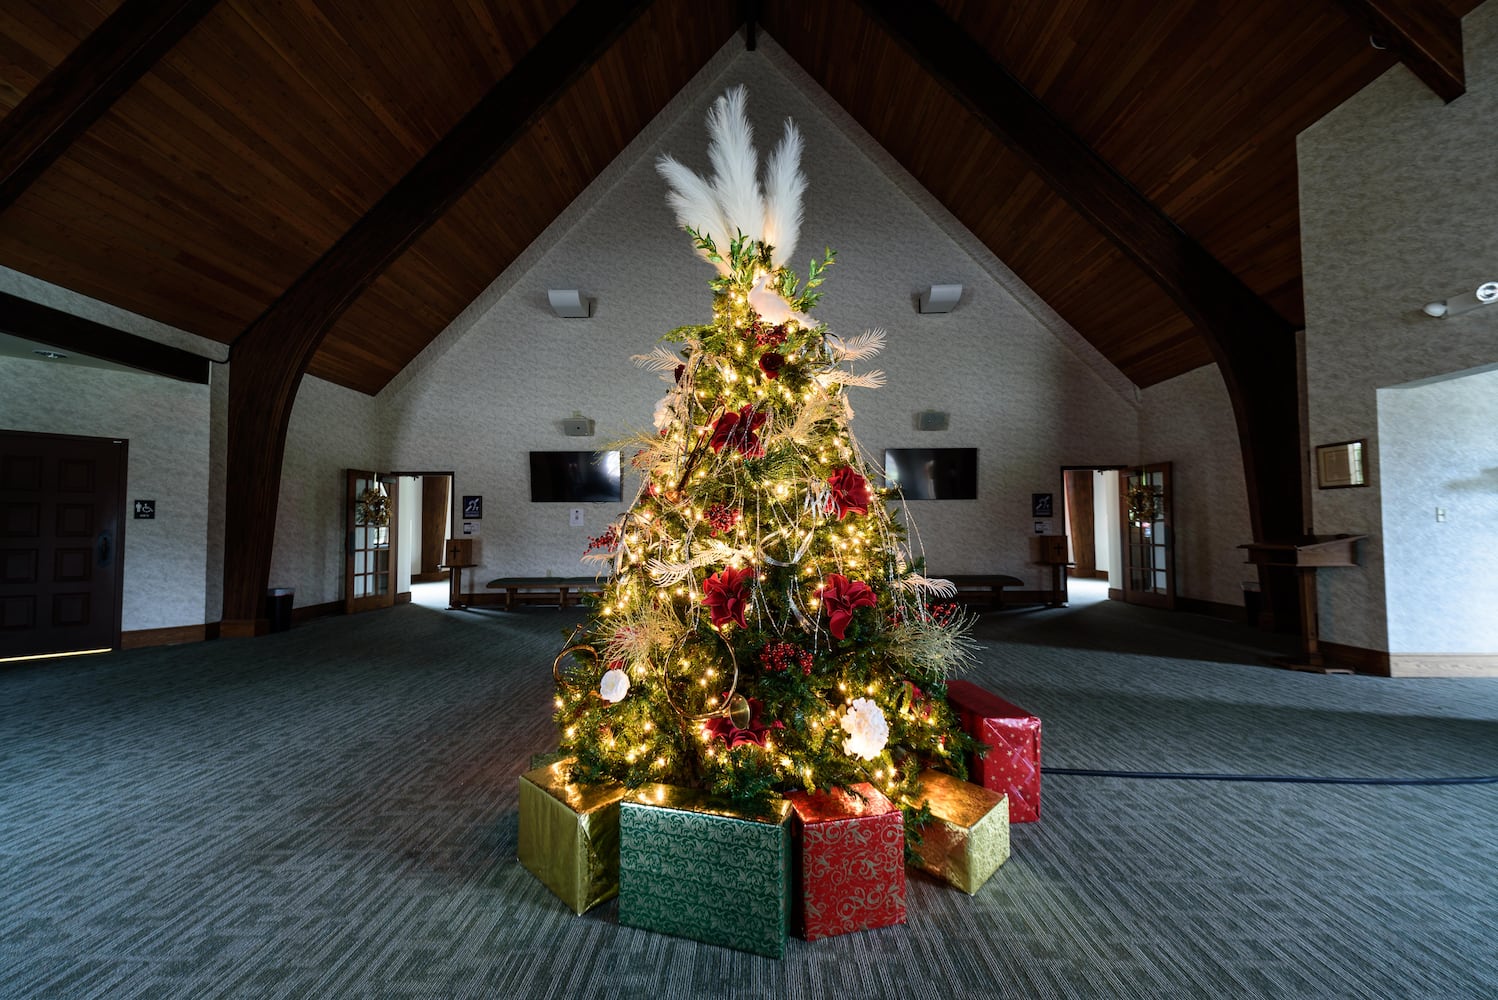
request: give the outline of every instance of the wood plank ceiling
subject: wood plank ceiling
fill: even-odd
[[[1,264],[230,345],[355,224],[573,5],[567,0],[455,0],[418,4],[362,0],[221,0],[8,205],[0,205]],[[856,1],[657,0],[525,133],[480,181],[362,292],[322,340],[308,371],[362,392],[377,393],[548,225],[757,9],[757,23],[959,219],[1137,385],[1149,386],[1212,361],[1206,340],[1178,302],[927,71]],[[1303,325],[1294,136],[1395,63],[1396,55],[1369,45],[1369,27],[1351,9],[1391,6],[1390,0],[1269,0],[1230,4],[1153,0],[940,1],[939,8],[1143,196],[1292,326]],[[0,7],[0,112],[5,118],[121,5],[103,0],[10,0]],[[1400,5],[1459,16],[1476,0],[1401,0]]]

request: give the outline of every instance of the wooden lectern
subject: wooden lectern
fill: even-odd
[[[1031,537],[1031,561],[1051,566],[1052,575],[1049,607],[1064,607],[1068,605],[1069,598],[1065,568],[1070,565],[1069,554],[1068,535],[1039,535]]]
[[[476,565],[473,554],[473,539],[449,539],[445,542],[443,567],[450,571],[449,610],[467,609],[462,587],[462,570]]]
[[[1257,543],[1238,546],[1247,551],[1247,562],[1262,566],[1295,568],[1299,586],[1302,649],[1300,659],[1275,661],[1281,665],[1294,669],[1326,673],[1352,673],[1349,669],[1327,668],[1319,647],[1318,604],[1315,571],[1320,567],[1357,566],[1356,543],[1369,537],[1365,535],[1315,535],[1296,543]]]

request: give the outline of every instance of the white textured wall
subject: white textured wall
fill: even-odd
[[[1390,649],[1385,579],[1399,576],[1398,566],[1386,566],[1386,543],[1393,530],[1380,516],[1412,489],[1384,473],[1376,390],[1490,363],[1498,354],[1498,307],[1439,322],[1423,316],[1419,308],[1430,300],[1451,297],[1498,277],[1498,226],[1493,223],[1494,149],[1498,118],[1498,4],[1489,1],[1463,19],[1467,94],[1447,106],[1403,67],[1396,67],[1299,136],[1302,244],[1307,318],[1306,367],[1311,445],[1368,438],[1372,485],[1365,489],[1315,490],[1312,498],[1316,533],[1369,533],[1362,566],[1318,573],[1323,640],[1380,650]],[[1428,497],[1410,496],[1410,501],[1425,506]],[[1453,622],[1453,642],[1464,626]]]
[[[202,624],[204,614],[209,442],[209,388],[150,375],[0,357],[0,427],[11,430],[128,439],[122,626],[124,631]],[[133,520],[130,515],[130,502],[141,497],[157,500],[155,520]]]
[[[269,586],[295,588],[294,607],[343,601],[345,553],[345,468],[377,470],[390,468],[385,450],[386,430],[379,405],[372,397],[308,375],[301,382],[289,426],[283,466]]]
[[[1491,653],[1498,651],[1498,574],[1493,574],[1492,555],[1498,547],[1498,371],[1490,370],[1464,377],[1379,391],[1379,429],[1384,483],[1398,483],[1400,488],[1383,492],[1389,649],[1394,654]],[[1444,510],[1445,521],[1437,521],[1436,508]]]
[[[795,262],[804,271],[806,259],[829,244],[839,252],[816,315],[843,335],[883,326],[890,334],[888,349],[872,362],[890,376],[886,389],[854,391],[854,433],[875,457],[891,446],[980,448],[979,500],[912,504],[930,567],[941,573],[1007,572],[1040,587],[1043,570],[1028,564],[1031,492],[1061,492],[1061,465],[1129,462],[1137,451],[1137,406],[1122,379],[954,223],[765,38],[756,54],[733,42],[517,264],[380,398],[390,407],[395,466],[457,469],[455,492],[486,497],[476,581],[499,575],[578,574],[585,542],[625,505],[587,504],[584,528],[568,527],[567,506],[529,502],[527,451],[595,447],[649,425],[664,384],[630,365],[630,355],[649,351],[669,328],[710,319],[712,267],[697,259],[669,212],[653,160],[664,151],[707,173],[704,115],[712,100],[733,84],[745,83],[761,150],[768,153],[786,116],[796,119],[806,138],[807,210]],[[948,316],[918,316],[912,298],[926,284],[957,281],[966,287],[959,309]],[[548,287],[578,287],[597,304],[590,320],[556,320],[545,305]],[[576,409],[597,422],[595,439],[565,438],[559,423]],[[929,407],[952,414],[948,432],[914,431],[914,413]],[[637,483],[626,482],[626,504]]]
[[[1252,541],[1241,448],[1228,394],[1216,365],[1209,365],[1144,390],[1141,424],[1142,453],[1145,463],[1171,462],[1176,586],[1178,595],[1232,605],[1243,604],[1241,583],[1256,578],[1237,546]]]

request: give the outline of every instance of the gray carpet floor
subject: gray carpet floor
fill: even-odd
[[[515,862],[517,777],[533,754],[552,747],[549,665],[577,611],[447,613],[414,607],[310,623],[279,635],[0,668],[0,997],[791,997],[795,998],[1194,997],[1498,997],[1498,785],[1314,785],[1046,775],[1041,823],[1013,827],[1013,857],[975,898],[921,876],[911,876],[908,925],[809,943],[793,939],[782,962],[618,926],[614,902],[576,918]],[[1399,680],[1295,674],[1263,665],[1284,644],[1236,625],[1109,604],[985,615],[978,629],[985,653],[972,678],[1043,716],[1045,764],[1058,768],[1364,777],[1447,777],[1498,772],[1498,680]]]

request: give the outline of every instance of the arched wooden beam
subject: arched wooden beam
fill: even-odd
[[[13,203],[30,184],[215,6],[216,0],[125,0],[0,122],[0,212]]]
[[[1369,33],[1396,54],[1404,65],[1445,102],[1449,103],[1465,93],[1463,45],[1460,20],[1437,0],[1339,0],[1340,4],[1354,17],[1366,25]]]
[[[254,634],[266,630],[265,603],[287,429],[299,383],[317,349],[337,319],[382,272],[473,185],[649,6],[649,0],[580,0],[545,37],[512,68],[382,199],[236,339],[232,349],[229,389],[223,615],[219,634],[226,637]]]
[[[867,13],[1007,147],[1023,158],[1048,185],[1157,282],[1191,320],[1209,345],[1230,394],[1240,438],[1254,541],[1298,539],[1303,533],[1296,346],[1293,327],[1110,166],[936,5],[925,0],[858,0]]]

